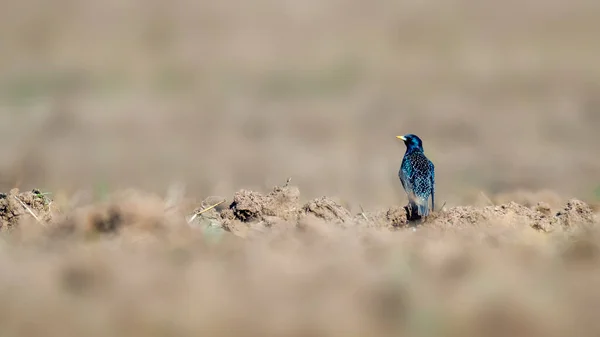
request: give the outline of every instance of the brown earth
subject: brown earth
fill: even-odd
[[[225,227],[235,233],[245,223],[251,226],[261,223],[268,227],[281,222],[293,222],[297,223],[307,216],[313,216],[330,224],[346,224],[393,229],[410,227],[418,222],[409,221],[406,207],[397,206],[378,212],[362,212],[354,215],[348,210],[330,198],[323,197],[312,200],[303,205],[299,204],[299,190],[295,187],[276,187],[268,194],[243,190],[235,194],[229,209],[223,210],[220,214]],[[529,226],[534,229],[546,232],[551,232],[559,228],[566,229],[578,225],[592,224],[595,220],[594,209],[580,200],[572,199],[561,207],[553,209],[546,203],[541,202],[534,206],[527,207],[512,201],[502,205],[481,207],[465,206],[454,207],[433,212],[428,219],[420,219],[420,225],[445,230],[475,226],[485,223],[493,223],[512,224],[518,226]]]
[[[1,199],[12,211],[2,213],[2,220],[12,228],[2,233],[0,268],[5,271],[0,277],[0,332],[31,336],[65,336],[86,335],[109,336],[169,335],[192,336],[211,330],[210,336],[388,336],[395,335],[418,336],[442,329],[443,335],[468,336],[494,335],[531,336],[595,335],[600,329],[589,309],[600,301],[600,293],[595,285],[600,275],[600,231],[598,214],[588,205],[575,199],[555,208],[543,203],[528,207],[512,202],[486,207],[466,206],[442,208],[426,219],[409,222],[403,205],[353,213],[333,198],[321,197],[301,203],[297,186],[277,186],[265,193],[242,189],[224,204],[221,197],[210,197],[196,203],[182,195],[167,200],[153,194],[129,191],[111,193],[107,199],[72,208],[54,207],[56,202],[36,191],[19,193],[15,190]],[[9,198],[22,200],[40,220],[35,220],[20,203],[12,203]],[[60,323],[59,317],[69,317],[69,324]]]
[[[235,193],[229,206],[218,207],[197,217],[198,221],[212,215],[218,225],[234,234],[245,233],[251,228],[261,228],[265,229],[283,224],[299,225],[306,218],[317,219],[332,226],[378,228],[391,230],[420,227],[433,228],[444,231],[460,229],[488,224],[500,224],[514,226],[526,226],[545,232],[552,232],[560,229],[567,230],[575,226],[593,224],[596,220],[595,212],[591,206],[574,198],[561,207],[551,208],[547,203],[541,202],[534,206],[527,207],[512,201],[501,205],[480,207],[470,206],[462,206],[447,208],[435,211],[427,218],[409,221],[406,206],[394,206],[380,211],[362,212],[354,214],[333,199],[326,197],[317,198],[301,204],[298,186],[275,186],[268,194],[245,190]],[[97,203],[74,210],[69,217],[59,217],[58,226],[62,232],[77,232],[117,233],[125,226],[152,231],[168,225],[165,202],[160,197],[130,192],[116,194],[111,202]],[[18,201],[21,200],[43,222],[52,224],[52,217],[49,206],[51,200],[36,190],[20,193],[15,188],[8,195],[0,194],[0,218],[4,227],[14,226],[22,216],[32,214]]]

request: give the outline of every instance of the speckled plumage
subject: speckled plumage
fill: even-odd
[[[435,188],[435,177],[434,164],[425,156],[421,139],[417,136],[409,133],[408,135],[396,137],[405,141],[406,151],[398,174],[404,189],[407,193],[412,212],[417,211],[420,216],[428,216],[430,211],[429,206],[429,197],[431,197],[431,209],[434,209],[435,201],[434,202]]]

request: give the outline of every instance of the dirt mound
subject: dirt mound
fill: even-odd
[[[418,226],[423,226],[443,231],[480,226],[527,226],[543,232],[572,228],[582,224],[593,224],[597,219],[592,207],[582,201],[573,199],[555,211],[549,204],[542,201],[528,207],[515,202],[486,207],[460,206],[441,210],[420,221],[409,221],[406,206],[393,206],[382,210],[353,214],[339,202],[332,198],[322,197],[310,200],[304,204],[300,203],[300,190],[296,186],[276,186],[267,194],[242,189],[233,196],[233,200],[229,205],[209,200],[202,203],[202,210],[209,205],[220,205],[195,216],[194,222],[184,220],[181,211],[168,211],[175,208],[159,196],[131,191],[124,191],[113,194],[109,201],[78,208],[53,220],[50,227],[55,233],[108,234],[125,232],[160,233],[169,233],[180,227],[210,229],[219,232],[226,230],[242,237],[258,235],[274,229],[281,230],[298,229],[310,222],[318,221],[321,226],[340,225],[344,228],[357,227],[375,228],[393,231]],[[23,215],[35,217],[39,221],[50,222],[50,200],[37,190],[21,192],[14,188],[8,195],[0,193],[0,227],[8,228],[17,224]]]
[[[325,197],[321,197],[312,200],[305,204],[302,209],[305,215],[313,215],[316,217],[331,223],[344,223],[349,221],[352,217],[350,212],[345,208],[335,201],[329,198]]]
[[[275,187],[269,194],[265,195],[252,191],[242,190],[234,195],[234,199],[229,208],[220,212],[220,216],[224,228],[245,236],[249,232],[262,232],[276,224],[286,223],[296,228],[299,222],[312,217],[326,224],[342,224],[346,227],[351,226],[360,226],[392,230],[396,230],[411,227],[410,224],[419,225],[445,230],[459,229],[464,227],[501,225],[514,227],[527,226],[539,231],[550,232],[560,227],[566,228],[579,224],[594,222],[594,212],[590,206],[579,200],[571,200],[564,206],[555,212],[547,202],[528,203],[528,207],[513,201],[501,205],[481,207],[469,206],[460,206],[432,213],[427,219],[414,222],[409,221],[406,206],[396,206],[373,212],[361,212],[355,215],[331,198],[322,197],[311,200],[300,207],[298,202],[300,193],[297,187]]]
[[[364,225],[367,227],[390,230],[396,230],[408,227],[409,223],[407,215],[407,208],[404,206],[394,206],[390,208],[377,211],[367,212],[361,212],[354,217],[355,222],[360,225]]]
[[[243,190],[235,193],[232,204],[229,206],[236,219],[246,222],[258,220],[264,220],[269,217],[276,217],[285,220],[296,219],[298,211],[299,190],[295,187],[286,186],[282,187],[276,186],[269,194],[265,195],[258,192]]]
[[[6,229],[18,224],[23,216],[31,216],[45,223],[51,220],[50,203],[52,202],[42,193],[36,189],[31,191],[21,192],[17,189],[12,189],[8,194],[0,193],[0,229]]]
[[[443,212],[436,214],[431,224],[436,227],[445,228],[458,228],[472,226],[487,223],[496,223],[501,222],[507,224],[529,224],[532,228],[549,231],[552,226],[550,219],[547,215],[514,202],[508,204],[478,208],[470,206],[462,206],[451,208]]]
[[[596,221],[596,218],[592,207],[585,203],[579,200],[571,199],[567,203],[563,209],[556,213],[555,218],[558,224],[566,228],[572,227],[575,225],[590,224]]]
[[[434,215],[429,225],[442,228],[457,228],[485,223],[497,223],[501,222],[510,225],[528,225],[537,230],[548,232],[555,230],[557,226],[568,227],[576,225],[593,223],[595,220],[592,208],[584,202],[577,200],[571,200],[560,210],[553,215],[551,208],[547,203],[539,202],[535,207],[531,208],[512,202],[502,205],[479,208],[468,206],[461,206],[452,208]]]
[[[242,190],[236,193],[229,208],[220,212],[220,218],[224,228],[235,233],[245,236],[250,232],[263,231],[265,227],[271,227],[276,224],[280,225],[284,223],[297,226],[301,221],[312,218],[328,224],[343,224],[348,226],[355,224],[361,220],[338,202],[325,196],[311,200],[303,205],[299,203],[300,192],[296,186],[275,186],[271,192],[265,195],[254,191]],[[406,214],[404,209],[400,208],[382,217],[381,222],[390,222],[396,226],[406,223]],[[381,223],[377,226],[385,226]]]
[[[235,193],[232,202],[228,208],[221,211],[219,215],[220,221],[224,229],[236,234],[244,237],[253,231],[262,232],[267,227],[282,223],[289,222],[295,223],[298,219],[301,211],[299,200],[300,193],[298,187],[286,185],[282,186],[275,186],[271,192],[265,195],[259,192],[244,190]]]
[[[333,199],[322,197],[311,200],[302,206],[299,202],[300,194],[298,187],[286,185],[282,187],[276,185],[271,192],[265,195],[255,191],[241,190],[235,194],[229,208],[221,211],[220,216],[223,228],[239,235],[246,236],[256,232],[263,232],[266,227],[271,227],[275,225],[286,225],[291,228],[296,227],[301,220],[313,217],[326,223],[351,224],[353,217],[349,211]]]
[[[482,209],[471,206],[458,206],[437,214],[434,214],[433,218],[433,222],[438,226],[455,226],[472,225],[487,219]]]

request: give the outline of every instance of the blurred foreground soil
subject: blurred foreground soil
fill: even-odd
[[[497,205],[440,208],[427,220],[408,223],[404,207],[395,207],[352,213],[334,198],[320,197],[301,204],[299,188],[286,184],[263,192],[240,190],[230,198],[211,197],[199,202],[178,192],[164,198],[154,194],[130,190],[111,193],[105,200],[74,206],[37,191],[14,191],[0,196],[0,215],[3,224],[0,245],[0,332],[4,335],[35,336],[342,336],[533,336],[598,335],[600,327],[591,308],[600,306],[600,292],[596,286],[600,273],[600,210],[574,198],[556,207],[543,200],[529,207],[512,201]]]

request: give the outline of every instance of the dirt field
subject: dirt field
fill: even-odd
[[[600,274],[600,213],[585,203],[574,199],[555,209],[544,203],[528,207],[513,202],[488,207],[456,207],[440,210],[426,220],[408,224],[403,207],[354,214],[331,198],[321,197],[302,204],[298,187],[286,184],[263,192],[242,190],[216,208],[211,198],[197,204],[181,196],[169,199],[129,190],[112,194],[104,202],[68,209],[40,193],[14,190],[0,198],[3,230],[0,259],[0,331],[5,335],[32,336],[294,336],[563,336],[568,335],[595,336],[600,330],[594,310],[600,303],[600,293],[595,285]]]
[[[425,0],[300,0],[172,0],[0,0],[0,192],[0,312],[0,336],[346,336],[598,336],[600,258],[600,66],[600,2],[591,0],[529,0],[525,1]],[[406,198],[396,174],[405,148],[394,136],[413,132],[423,138],[426,155],[436,164],[436,211],[425,221],[407,221]]]

